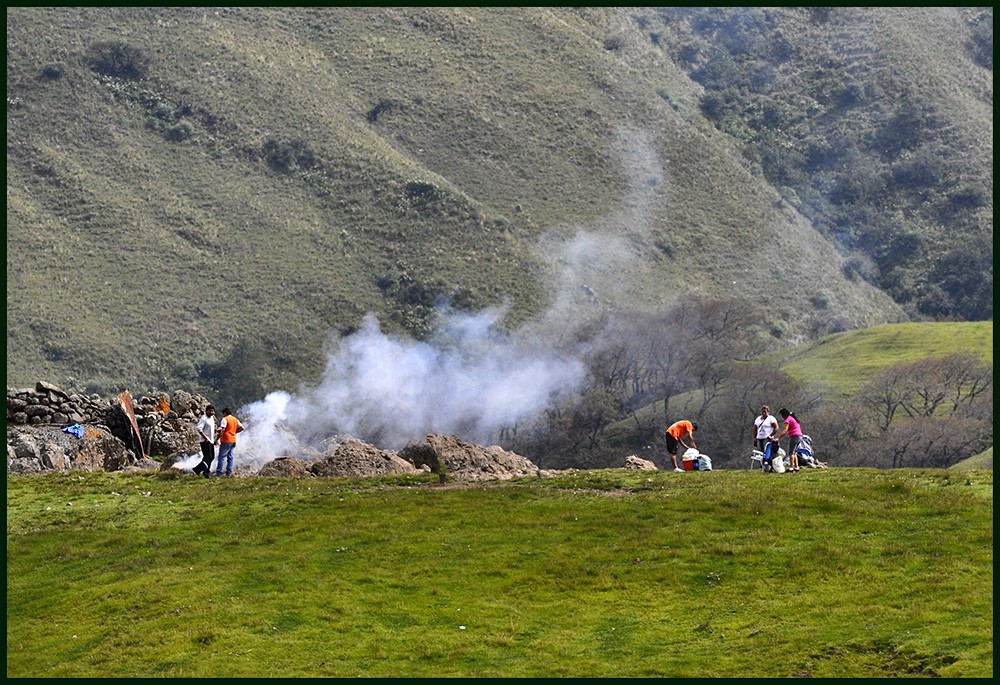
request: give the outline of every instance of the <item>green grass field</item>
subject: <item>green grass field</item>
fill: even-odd
[[[992,677],[992,472],[833,469],[784,476],[732,471],[681,474],[608,470],[567,473],[555,478],[459,487],[435,485],[436,476],[389,479],[240,479],[207,481],[183,476],[71,473],[9,478],[7,486],[7,677],[684,677]]]

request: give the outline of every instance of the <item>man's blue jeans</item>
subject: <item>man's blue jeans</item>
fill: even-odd
[[[223,462],[226,461],[226,471],[225,475],[232,476],[234,457],[235,443],[220,443],[216,468],[216,477],[222,476]]]

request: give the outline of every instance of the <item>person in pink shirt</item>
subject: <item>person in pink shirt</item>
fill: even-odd
[[[784,420],[784,425],[781,431],[774,439],[776,442],[787,434],[789,438],[788,456],[790,461],[789,470],[793,472],[799,472],[798,456],[796,453],[796,449],[803,434],[800,424],[792,412],[785,408],[783,408],[778,411]]]

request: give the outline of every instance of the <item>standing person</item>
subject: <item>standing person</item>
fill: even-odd
[[[774,416],[769,414],[769,407],[765,404],[761,409],[761,414],[754,420],[755,432],[755,439],[751,444],[761,452],[766,452],[766,447],[771,438],[779,429],[777,420]]]
[[[215,411],[213,405],[210,404],[205,407],[205,411],[199,420],[196,427],[200,437],[200,445],[202,456],[202,460],[195,466],[193,470],[195,474],[202,474],[206,479],[210,477],[211,468],[212,462],[215,456],[215,450],[214,446],[216,433]]]
[[[675,472],[676,471],[680,472],[684,470],[678,467],[677,458],[678,447],[682,445],[687,449],[697,449],[693,437],[693,432],[698,429],[698,424],[687,420],[681,420],[674,423],[665,430],[665,438],[668,452],[671,456]],[[690,436],[690,448],[684,441],[685,436]]]
[[[774,442],[778,441],[787,434],[789,438],[789,443],[788,454],[790,462],[789,470],[793,472],[799,472],[798,456],[795,451],[803,434],[801,427],[794,414],[785,408],[781,408],[778,412],[784,420],[784,426],[780,434],[775,437]]]
[[[223,408],[223,418],[220,424],[217,438],[220,444],[216,469],[216,477],[222,477],[223,462],[226,461],[226,476],[232,476],[235,449],[236,445],[236,434],[244,430],[243,424],[232,414],[228,408]]]

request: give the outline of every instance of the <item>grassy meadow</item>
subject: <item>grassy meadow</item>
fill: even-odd
[[[852,395],[865,383],[890,366],[932,357],[942,357],[963,352],[971,352],[991,364],[993,359],[993,321],[975,322],[916,322],[874,326],[870,328],[828,335],[816,341],[774,354],[773,358],[789,373],[802,381],[819,384],[830,389],[830,396],[843,399]]]
[[[191,476],[78,473],[9,477],[7,487],[7,677],[808,677],[992,677],[992,471],[831,469],[770,476],[742,471],[683,474],[616,470],[564,472],[553,478],[464,486],[435,484],[436,476],[386,479],[199,479]]]

